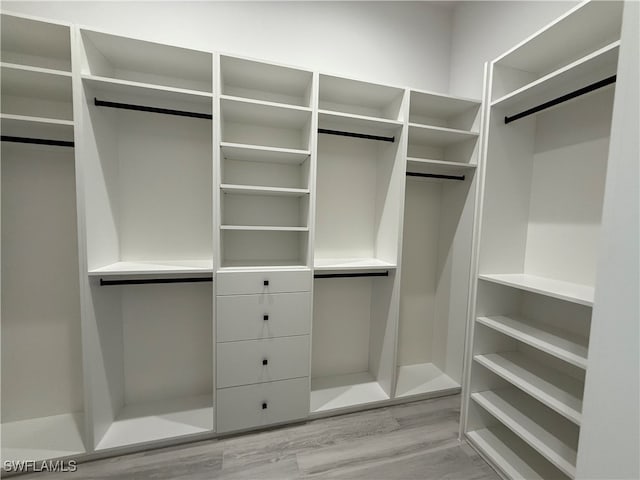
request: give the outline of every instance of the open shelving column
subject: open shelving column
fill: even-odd
[[[605,179],[614,88],[623,2],[585,2],[491,63],[490,97],[480,245],[472,317],[472,353],[469,357],[469,381],[462,424],[468,439],[490,463],[509,478],[575,478],[585,374],[588,367],[588,351],[596,269],[596,255]]]
[[[405,141],[403,110],[405,94],[403,89],[321,74],[319,81],[318,130],[314,256],[314,299],[311,398],[311,415],[351,409],[390,398],[393,379],[393,349],[397,311],[398,278],[395,271],[398,265],[400,214],[404,177],[403,156]]]
[[[80,335],[80,305],[74,150],[74,124],[72,101],[71,29],[69,25],[49,22],[7,14],[1,14],[0,67],[2,80],[0,121],[2,133],[2,242],[2,461],[40,460],[78,455],[85,452],[85,413],[82,376],[82,349]]]
[[[89,353],[86,378],[92,395],[92,442],[97,451],[213,432],[213,316],[212,312],[213,238],[212,106],[212,54],[127,38],[81,28],[78,43],[81,60],[79,101],[85,127],[79,153],[85,161],[84,176],[88,300],[85,339]]]
[[[462,378],[462,363],[466,317],[465,299],[468,293],[468,285],[471,245],[471,228],[474,218],[476,182],[475,172],[478,162],[481,101],[414,90],[410,92],[404,219],[402,277],[400,296],[400,315],[398,332],[396,397],[440,395],[459,392]]]

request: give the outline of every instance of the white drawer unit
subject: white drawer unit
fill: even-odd
[[[217,385],[221,388],[309,376],[309,335],[298,336],[224,343],[219,343],[217,347]]]
[[[217,301],[216,313],[217,323],[216,337],[218,342],[259,339],[298,335],[310,334],[311,303],[311,294],[307,292],[263,295],[232,295],[219,297]]]
[[[296,270],[292,271],[265,271],[243,272],[217,272],[217,295],[256,294],[265,294],[307,291],[311,290],[312,275],[310,270]]]
[[[217,389],[217,431],[221,433],[258,427],[284,422],[303,419],[307,417],[309,408],[309,396],[310,386],[309,377],[236,387]]]

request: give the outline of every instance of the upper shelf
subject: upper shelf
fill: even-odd
[[[492,107],[499,107],[505,109],[515,108],[526,109],[548,101],[594,82],[616,74],[620,42],[616,41],[565,66],[531,82],[503,96],[492,102]]]
[[[407,157],[407,172],[422,173],[428,173],[444,175],[463,175],[472,173],[477,167],[477,165],[473,164],[458,162],[429,159],[424,159],[412,157]],[[407,177],[410,178],[420,178],[418,177]]]
[[[117,276],[150,275],[158,277],[163,276],[181,274],[204,274],[213,272],[213,262],[210,258],[200,260],[186,260],[164,261],[124,261],[118,262],[93,269],[88,272],[89,276],[98,276],[102,277]]]
[[[0,43],[2,50],[1,62],[5,62],[70,72],[71,68],[70,27],[67,25],[40,21],[2,13],[0,29]]]
[[[265,162],[289,164],[301,164],[310,156],[311,152],[306,150],[272,147],[253,145],[225,142],[221,142],[220,146],[222,155],[225,159],[256,162],[264,161]]]
[[[480,274],[479,279],[516,288],[579,304],[591,307],[593,304],[594,288],[590,286],[526,274],[518,273],[514,274]]]
[[[319,108],[323,110],[391,120],[402,120],[400,116],[404,89],[322,74],[321,73],[319,89]]]
[[[357,271],[378,270],[395,269],[397,265],[375,258],[359,258],[315,258],[314,265],[314,269],[320,271]]]
[[[318,126],[323,129],[347,131],[357,133],[380,136],[393,136],[398,133],[401,128],[403,123],[399,121],[383,119],[367,116],[344,113],[340,113],[323,110],[318,111]]]
[[[220,98],[222,120],[226,122],[263,125],[273,127],[279,127],[300,129],[307,125],[311,117],[311,108],[288,106],[271,102],[244,99],[237,97],[232,97],[225,95],[221,95]]]
[[[286,104],[309,107],[311,100],[312,82],[313,76],[312,72],[262,62],[223,55],[220,55],[221,93],[225,95]]]
[[[82,69],[83,74],[151,84],[212,93],[212,53],[193,50],[123,37],[89,30],[81,29],[81,36],[83,48]]]
[[[24,136],[36,138],[66,141],[74,141],[74,122],[71,120],[63,120],[21,115],[15,115],[2,113],[0,116],[0,129],[3,135],[23,137]]]
[[[411,90],[410,95],[409,122],[415,124],[430,125],[471,130],[474,124],[480,111],[481,101],[426,92],[415,91]]]

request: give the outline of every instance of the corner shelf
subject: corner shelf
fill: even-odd
[[[10,460],[21,461],[33,460],[37,461],[84,454],[85,448],[83,441],[84,430],[83,413],[68,413],[64,414],[3,423],[2,427],[2,461]]]
[[[580,426],[582,415],[582,394],[584,386],[581,382],[565,374],[534,361],[519,353],[513,352],[479,355],[474,356],[474,361],[528,394],[575,424]]]
[[[495,392],[489,391],[473,393],[471,397],[474,401],[570,478],[575,478],[576,467],[578,432],[577,427],[568,426],[554,418],[555,414],[543,411],[537,406],[532,398],[521,392],[509,389]]]
[[[98,444],[95,450],[102,450],[184,436],[213,432],[213,407],[211,394],[164,401],[127,405],[121,410]]]
[[[123,261],[90,270],[87,275],[98,277],[145,275],[162,276],[166,275],[187,274],[205,274],[213,272],[213,262],[210,258],[200,260],[186,260],[164,261]]]
[[[477,317],[477,322],[499,332],[573,365],[586,370],[587,366],[587,360],[588,342],[586,338],[579,339],[574,335],[546,325],[533,323],[517,318],[506,316],[493,316],[489,317]]]
[[[313,378],[311,382],[311,414],[332,411],[388,400],[389,397],[369,372]]]
[[[460,384],[452,379],[432,363],[425,363],[421,364],[404,365],[397,368],[397,380],[395,398],[402,398],[416,395],[435,394],[454,394],[459,392],[461,388]]]
[[[517,273],[512,274],[480,274],[477,278],[487,281],[512,287],[527,291],[544,295],[554,298],[591,307],[593,306],[594,288],[590,286],[584,285],[527,274]]]

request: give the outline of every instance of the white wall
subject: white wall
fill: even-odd
[[[105,29],[118,34],[136,36],[155,41],[243,55],[396,85],[427,89],[446,93],[448,86],[451,19],[454,11],[450,6],[425,2],[123,2],[3,2],[3,9]],[[479,75],[476,80],[479,87],[482,81]]]
[[[458,4],[454,11],[451,42],[450,82],[449,89],[452,94],[474,98],[480,98],[482,94],[482,85],[480,80],[483,74],[483,66],[486,61],[492,60],[532,34],[577,4],[577,1],[469,1]]]
[[[607,240],[601,243],[589,351],[589,367],[586,378],[582,425],[576,479],[640,479],[639,453],[640,449],[640,355],[638,346],[640,337],[639,273],[640,263],[640,153],[638,135],[640,128],[639,112],[640,4],[635,1],[627,1],[625,7],[619,65],[603,214],[602,228]]]

